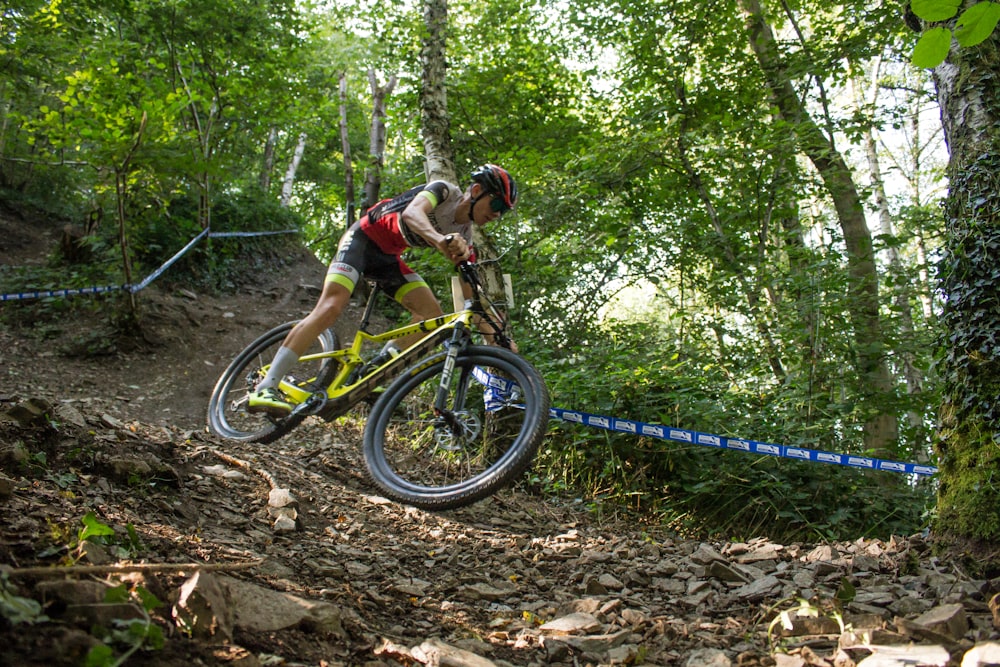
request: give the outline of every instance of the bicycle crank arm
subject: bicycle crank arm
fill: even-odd
[[[326,406],[328,399],[325,391],[318,391],[313,393],[303,402],[295,407],[289,416],[310,416],[318,414]]]

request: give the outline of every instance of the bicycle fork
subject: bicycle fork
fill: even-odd
[[[456,385],[455,393],[449,402],[449,393],[455,371],[457,357],[467,345],[469,339],[465,323],[459,322],[456,326],[448,346],[433,409],[436,417],[435,430],[438,434],[438,443],[442,448],[452,450],[459,448],[461,442],[475,429],[475,425],[469,422],[469,415],[464,415],[461,411],[465,403],[468,383],[464,379]]]

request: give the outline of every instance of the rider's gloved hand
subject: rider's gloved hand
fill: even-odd
[[[444,237],[442,242],[438,247],[440,251],[454,263],[469,259],[471,254],[469,247],[464,238],[457,234],[450,234]]]

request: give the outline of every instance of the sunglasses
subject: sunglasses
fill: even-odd
[[[495,193],[491,193],[490,207],[492,211],[502,215],[510,210],[510,208],[499,195]]]

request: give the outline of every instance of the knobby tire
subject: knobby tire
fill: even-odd
[[[260,336],[235,357],[220,377],[213,390],[208,407],[208,424],[211,431],[221,437],[237,441],[269,443],[281,438],[301,423],[307,415],[301,414],[278,418],[246,411],[247,395],[263,377],[262,367],[272,362],[275,353],[296,322],[288,322],[272,329]],[[284,378],[312,388],[325,388],[333,378],[338,366],[336,362],[328,359],[296,365]],[[327,329],[306,353],[311,354],[336,349],[338,344],[336,335]]]
[[[364,430],[363,452],[369,479],[391,499],[423,509],[441,510],[466,506],[491,495],[520,476],[530,465],[545,433],[549,416],[550,399],[543,378],[525,359],[508,350],[492,346],[470,346],[458,356],[449,390],[448,407],[459,417],[445,428],[431,410],[445,365],[445,354],[441,353],[420,361],[393,382],[373,406]],[[473,372],[476,368],[481,378],[482,371],[517,382],[519,394],[499,411],[487,412],[484,403],[484,388]]]

